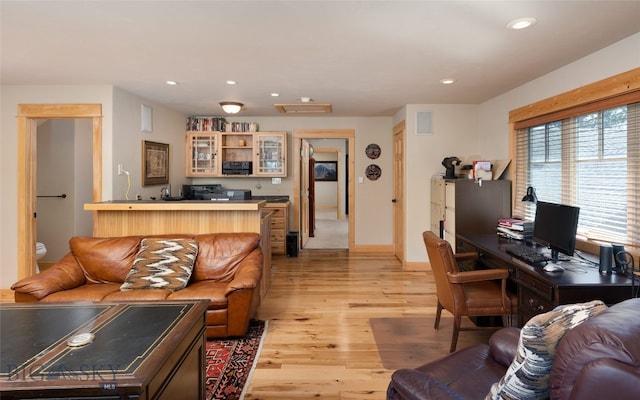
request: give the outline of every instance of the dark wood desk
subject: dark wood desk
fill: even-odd
[[[535,267],[513,257],[506,252],[506,248],[520,242],[499,237],[495,234],[465,234],[458,236],[458,252],[465,251],[477,251],[480,256],[480,266],[487,268],[503,268],[509,271],[510,285],[517,291],[519,302],[519,325],[521,326],[535,315],[549,311],[558,305],[583,302],[598,299],[608,304],[614,304],[631,297],[631,279],[624,275],[610,274],[599,274],[598,267],[580,261],[574,255],[574,261],[564,261],[560,263],[567,270],[560,272],[546,272],[540,267]],[[597,263],[597,258],[593,255],[584,255]]]
[[[49,304],[37,303],[7,304],[0,306],[0,326],[2,339],[0,349],[0,398],[5,399],[36,399],[55,398],[127,400],[132,399],[204,399],[205,377],[205,320],[206,302],[192,302],[154,303],[149,302],[132,304],[92,303],[65,303]],[[68,339],[84,332],[94,333],[93,342],[80,347],[68,347]]]

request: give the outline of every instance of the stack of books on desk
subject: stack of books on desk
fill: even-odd
[[[533,231],[533,222],[529,221],[525,221],[519,218],[500,218],[498,221],[498,225],[497,229],[498,235],[512,239],[522,240],[527,239],[532,237]]]

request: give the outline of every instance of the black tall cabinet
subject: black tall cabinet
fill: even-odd
[[[453,249],[457,249],[456,242],[456,234],[483,233],[495,233],[499,218],[511,217],[511,180],[484,180],[480,183],[470,179],[443,179],[434,177],[431,181],[431,230],[450,242]]]

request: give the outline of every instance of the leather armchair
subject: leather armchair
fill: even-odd
[[[437,295],[437,310],[434,328],[438,329],[443,308],[452,313],[454,317],[454,324],[450,352],[455,352],[458,336],[460,331],[476,329],[488,329],[484,327],[477,327],[465,328],[461,327],[461,317],[466,316],[503,316],[510,320],[511,315],[517,314],[517,295],[507,292],[506,285],[509,271],[498,269],[463,271],[459,271],[458,262],[477,259],[478,255],[474,253],[463,253],[454,255],[450,245],[447,241],[440,238],[430,231],[424,231],[423,240],[428,254],[436,285]]]

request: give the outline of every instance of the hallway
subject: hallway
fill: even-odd
[[[330,208],[316,208],[315,215],[316,215],[314,237],[310,237],[307,243],[305,244],[304,249],[348,249],[349,244],[348,231],[348,216],[344,219],[337,219],[336,213],[336,209]]]

